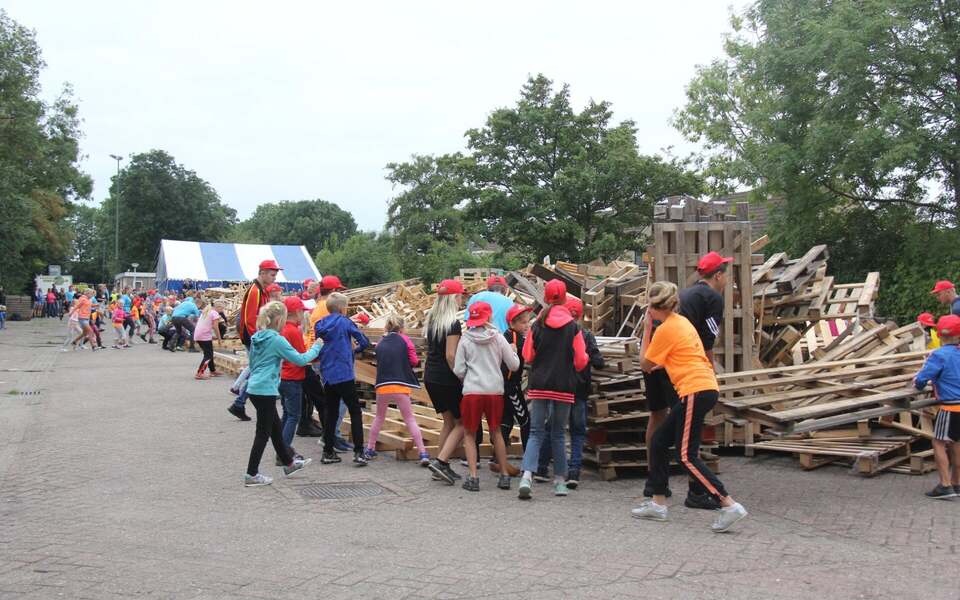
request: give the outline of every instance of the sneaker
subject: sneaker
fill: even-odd
[[[501,474],[498,479],[497,488],[504,490],[509,490],[511,486],[511,477],[505,474]]]
[[[230,395],[235,396],[239,396],[240,394],[240,390],[234,387],[230,387],[229,390]]]
[[[734,524],[748,515],[746,510],[740,503],[735,503],[731,506],[727,507],[721,507],[718,511],[718,516],[711,526],[711,530],[715,532],[725,532]]]
[[[946,499],[956,497],[957,493],[952,486],[945,486],[938,483],[933,489],[925,493],[927,497],[935,499]]]
[[[367,466],[369,462],[365,455],[364,451],[358,451],[360,452],[355,452],[353,462],[359,467]]]
[[[534,473],[533,478],[534,481],[541,483],[550,482],[549,471],[546,467],[543,469],[539,469]]]
[[[353,446],[349,444],[346,440],[340,439],[335,439],[334,450],[339,453],[345,453],[353,451]]]
[[[454,485],[455,480],[457,479],[456,475],[450,467],[449,463],[442,462],[440,459],[432,459],[428,466],[431,472],[441,480],[445,482],[449,485]]]
[[[363,453],[364,458],[368,460],[368,461],[373,459],[377,457],[378,453],[374,450],[369,448],[364,448]]]
[[[559,496],[564,497],[568,495],[568,485],[564,482],[556,482],[554,488],[555,492],[555,496]]]
[[[324,451],[321,460],[321,464],[327,464],[340,463],[342,460],[339,455],[335,452],[331,451],[330,452]]]
[[[140,334],[139,336],[145,343],[146,341],[146,334]]]
[[[579,469],[570,469],[566,481],[566,486],[570,489],[576,490],[579,485],[580,473]]]
[[[960,497],[960,485],[957,485],[953,486],[954,491],[957,496]]]
[[[465,459],[461,459],[460,461],[460,465],[465,468],[469,468],[469,464],[467,460]]]
[[[719,501],[713,495],[705,493],[703,494],[697,494],[691,491],[689,491],[684,503],[686,507],[694,509],[713,510],[717,510],[721,508]]]
[[[429,466],[430,462],[430,456],[428,452],[420,452],[419,457],[420,465],[425,468]]]
[[[206,373],[196,373],[194,378],[197,380],[206,380],[210,379],[210,375]]]
[[[68,348],[64,347],[59,351],[66,353],[72,351]]]
[[[211,377],[221,377],[225,375],[221,372],[210,372]]]
[[[480,489],[479,484],[479,477],[472,477],[468,476],[464,481],[462,488],[467,491],[474,492],[479,492]]]
[[[301,470],[313,461],[309,458],[303,459],[296,459],[295,457],[291,464],[283,467],[283,472],[286,477],[290,477],[295,473]]]
[[[531,498],[532,490],[532,483],[530,479],[522,476],[520,483],[518,487],[518,498],[522,500],[526,500]]]
[[[242,421],[250,421],[251,419],[245,412],[244,408],[239,407],[235,404],[231,404],[228,408],[228,412],[236,417]]]
[[[273,480],[271,477],[258,473],[255,477],[245,473],[244,480],[244,485],[247,487],[252,487],[263,486],[272,484]]]
[[[301,455],[295,452],[294,455],[294,460],[304,461],[307,463],[312,462],[312,459],[305,458]],[[275,465],[279,467],[286,466],[278,455],[275,460]]]
[[[154,340],[152,339],[147,342],[150,344],[154,344],[158,343]]]
[[[668,507],[656,503],[651,500],[643,503],[637,508],[632,509],[631,514],[634,518],[658,521],[668,521]]]
[[[302,437],[322,437],[323,433],[322,428],[316,427],[311,420],[311,423],[298,425],[296,435]],[[335,444],[335,451],[336,449],[336,442]]]
[[[651,498],[654,494],[651,486],[650,486],[649,481],[644,485],[643,495],[644,497]],[[672,496],[672,492],[668,487],[665,494],[665,497],[669,498]]]

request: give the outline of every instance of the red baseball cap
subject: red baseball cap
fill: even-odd
[[[960,317],[951,314],[940,317],[937,323],[937,330],[941,337],[960,337]]]
[[[495,285],[501,285],[508,288],[507,280],[503,277],[498,275],[492,275],[487,278],[486,283],[488,289]]]
[[[473,327],[480,326],[488,322],[492,314],[492,309],[491,305],[485,302],[479,301],[472,304],[469,309],[469,317],[466,323],[467,327]]]
[[[283,302],[288,312],[299,311],[303,311],[305,307],[301,299],[297,296],[288,296],[283,299]]]
[[[370,317],[365,313],[359,313],[352,318],[361,324],[366,325],[370,323]]]
[[[917,322],[924,326],[931,327],[935,327],[936,325],[934,318],[932,314],[928,312],[920,313],[917,318]]]
[[[712,251],[701,257],[698,262],[697,269],[701,274],[710,274],[714,272],[724,264],[730,263],[734,261],[733,257],[725,258],[715,251]]]
[[[455,279],[445,279],[439,283],[436,290],[438,295],[443,296],[461,294],[465,294],[465,289],[461,282]]]
[[[275,260],[269,259],[271,260],[266,260],[262,261],[259,265],[259,270],[274,270],[278,271],[282,269]]]
[[[955,285],[950,281],[945,280],[937,281],[933,289],[930,293],[933,294],[937,294],[943,291],[950,289],[954,289]]]
[[[269,285],[265,288],[266,293],[270,293],[276,291],[278,291],[282,292],[282,287],[275,283],[273,283]]]
[[[544,299],[546,303],[554,305],[560,305],[565,304],[567,291],[565,283],[561,280],[557,279],[550,280],[552,281],[547,282],[544,288]]]
[[[321,283],[321,289],[328,290],[338,290],[345,289],[338,276],[334,275],[327,275],[322,278]]]
[[[572,296],[565,304],[565,306],[571,314],[574,319],[579,319],[583,314],[583,304],[581,300]]]
[[[525,306],[517,304],[514,304],[508,311],[506,315],[506,319],[508,323],[512,323],[516,318],[522,314],[533,311],[532,307]]]
[[[302,287],[305,289],[309,287],[309,285],[315,282],[312,278],[308,278],[302,281]]]

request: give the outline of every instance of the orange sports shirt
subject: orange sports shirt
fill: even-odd
[[[676,313],[672,314],[660,324],[655,331],[646,352],[645,358],[650,361],[666,368],[669,377],[681,398],[702,391],[719,390],[713,367],[707,357],[698,333],[692,324],[684,317]]]

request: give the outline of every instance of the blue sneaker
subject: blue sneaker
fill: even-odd
[[[351,445],[345,440],[339,437],[335,442],[334,447],[335,451],[340,453],[344,453],[353,451],[353,446]]]
[[[429,467],[431,458],[429,452],[421,452],[419,455],[420,466],[425,467]]]
[[[364,457],[369,460],[373,459],[379,454],[374,450],[369,448],[365,448],[363,452]]]

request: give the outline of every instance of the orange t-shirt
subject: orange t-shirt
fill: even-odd
[[[669,377],[681,398],[698,392],[712,390],[718,392],[719,388],[713,367],[707,357],[698,333],[692,324],[684,317],[676,313],[672,314],[660,324],[655,331],[646,352],[645,358],[650,361],[666,368]]]
[[[91,313],[91,300],[84,295],[81,295],[77,301],[77,306],[76,308],[79,319],[90,319]]]
[[[309,317],[309,327],[304,333],[304,337],[306,348],[312,346],[315,340],[315,327],[318,321],[329,315],[329,312],[326,305],[326,299],[317,299],[315,308],[314,308]]]

